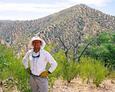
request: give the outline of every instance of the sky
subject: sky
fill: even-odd
[[[85,4],[89,6],[90,7],[94,8],[103,12],[107,14],[115,16],[115,0],[0,0],[0,20],[31,20],[41,18],[57,12],[70,7],[78,4]]]

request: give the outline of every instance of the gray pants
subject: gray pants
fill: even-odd
[[[33,92],[48,92],[48,79],[47,78],[43,78],[31,75],[30,76],[30,84],[32,91]]]

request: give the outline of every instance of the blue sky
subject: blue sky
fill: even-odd
[[[82,3],[87,5],[91,7],[99,10],[103,12],[108,14],[113,15],[115,16],[115,0],[0,0],[0,20],[28,20],[37,19],[54,13],[70,7],[74,5]]]

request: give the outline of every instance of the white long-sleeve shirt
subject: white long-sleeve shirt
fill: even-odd
[[[51,65],[48,71],[52,73],[56,68],[57,67],[57,63],[51,55],[50,53],[43,49],[40,49],[40,51],[36,53],[33,51],[33,49],[32,49],[30,50],[26,53],[26,54],[23,59],[23,63],[25,67],[25,69],[29,68],[30,67],[31,72],[33,73],[31,74],[38,75],[39,76],[42,72],[46,70],[47,63],[51,63],[49,64]],[[40,57],[36,58],[33,58],[32,55],[36,56],[37,55],[39,54],[40,52]]]

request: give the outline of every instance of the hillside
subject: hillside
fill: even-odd
[[[29,39],[35,34],[39,32],[43,33],[42,34],[42,36],[45,40],[50,41],[54,40],[52,35],[56,34],[57,36],[56,32],[58,29],[59,27],[59,31],[63,33],[61,34],[67,35],[65,34],[70,34],[71,31],[73,34],[78,31],[82,31],[85,34],[90,35],[94,35],[102,31],[106,31],[115,30],[115,16],[108,15],[103,13],[103,12],[93,9],[83,4],[81,4],[69,8],[54,14],[47,16],[43,18],[38,19],[29,21],[0,21],[0,39],[8,43],[9,44],[14,46],[18,44],[18,48],[23,46],[28,43]],[[57,30],[54,29],[57,28]]]
[[[58,62],[58,66],[54,72],[50,75],[48,77],[49,84],[49,88],[50,92],[114,92],[115,90],[115,72],[110,71],[110,75],[107,76],[108,72],[108,68],[103,66],[103,64],[98,60],[92,59],[94,58],[83,57],[80,62],[80,63],[73,62],[67,63],[67,62],[64,58],[63,52],[59,52],[53,55],[57,62]],[[30,77],[27,71],[25,71],[25,69],[21,61],[22,61],[22,58],[18,59],[17,58],[13,52],[13,49],[7,47],[3,45],[0,45],[0,54],[0,92],[30,92],[29,79]],[[71,79],[71,82],[68,83],[68,79],[70,81]]]
[[[107,15],[100,11],[91,8],[83,4],[81,4],[69,8],[51,15],[39,19],[27,21],[15,21],[5,20],[0,21],[0,58],[0,92],[32,92],[29,84],[29,80],[30,76],[23,66],[22,59],[25,53],[28,49],[28,43],[31,37],[37,34],[44,39],[48,43],[52,43],[46,45],[45,50],[51,53],[58,64],[58,66],[55,71],[55,72],[48,76],[49,85],[49,89],[52,92],[108,92],[114,92],[115,90],[115,34],[115,16]],[[55,53],[52,53],[54,50],[55,48]]]

